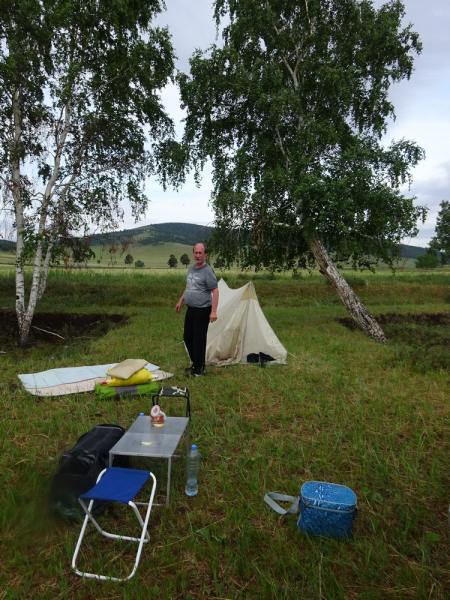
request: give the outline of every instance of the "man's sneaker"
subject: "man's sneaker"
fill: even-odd
[[[189,371],[188,372],[187,374],[189,378],[193,378],[197,377],[206,376],[206,374],[204,370],[203,370],[200,372],[198,372],[193,369]]]

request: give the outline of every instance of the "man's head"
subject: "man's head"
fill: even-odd
[[[194,256],[195,264],[196,267],[200,267],[204,265],[206,261],[206,249],[203,243],[197,243],[193,248],[193,252]]]

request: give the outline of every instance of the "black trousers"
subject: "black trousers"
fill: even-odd
[[[204,372],[207,335],[211,310],[211,306],[204,308],[199,308],[187,307],[184,325],[184,342],[193,366],[193,371],[199,373]]]

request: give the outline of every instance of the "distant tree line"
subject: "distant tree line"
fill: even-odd
[[[179,243],[193,246],[199,239],[207,239],[214,228],[210,227],[180,223],[169,223],[165,224],[160,224],[98,235],[93,235],[90,239],[90,245],[95,246],[108,246],[114,237],[120,237],[123,239],[127,237],[134,238],[135,243],[142,245],[161,245],[165,243]],[[409,245],[401,245],[400,257],[415,259],[424,254],[426,249],[422,247]],[[12,241],[0,240],[0,251],[15,251],[17,245]],[[136,239],[141,234],[155,231],[145,238]],[[187,228],[191,228],[191,233],[187,235]],[[221,266],[222,260],[218,266],[214,265],[216,269]],[[166,225],[169,226],[166,231]],[[176,229],[179,225],[180,229]]]
[[[405,258],[416,259],[421,255],[423,255],[426,250],[425,248],[416,246],[401,245],[400,257]]]
[[[170,268],[176,268],[178,265],[178,260],[175,256],[174,254],[171,254],[167,263]],[[190,259],[188,255],[185,253],[180,257],[180,261],[182,265],[186,266],[186,269],[190,263]]]
[[[193,224],[179,223],[165,223],[150,226],[147,230],[151,233],[146,237],[140,238],[136,241],[141,245],[158,245],[164,243],[178,243],[186,245],[194,245],[200,241],[206,241],[210,235],[213,227],[202,226]]]
[[[178,261],[174,254],[171,254],[168,261],[169,268],[176,268],[178,265]],[[180,261],[182,265],[188,267],[190,263],[189,255],[185,253],[180,257]],[[224,260],[221,258],[219,256],[213,264],[214,268],[222,268],[226,266]]]
[[[436,268],[439,264],[439,260],[437,255],[435,251],[430,248],[428,248],[425,254],[421,254],[416,261],[416,268],[422,268],[429,269]]]
[[[16,247],[16,246],[15,242],[4,240],[0,240],[0,250],[3,251],[9,252],[11,251],[15,251]]]

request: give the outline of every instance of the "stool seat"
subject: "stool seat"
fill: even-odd
[[[152,405],[159,404],[159,398],[163,397],[172,398],[186,398],[186,417],[190,417],[190,395],[188,387],[168,386],[162,386],[158,392],[158,393],[152,396]]]
[[[93,578],[103,580],[110,580],[119,582],[129,580],[134,576],[140,560],[143,544],[150,542],[150,536],[148,532],[148,525],[156,488],[156,477],[149,471],[110,467],[101,472],[94,487],[79,496],[79,502],[85,513],[85,516],[72,561],[72,567],[77,575],[88,578]],[[76,566],[77,559],[89,521],[100,534],[111,539],[139,542],[133,569],[127,577],[121,578],[79,570]],[[132,508],[141,528],[140,538],[121,535],[103,530],[92,513],[93,504],[96,500],[122,503]],[[144,521],[139,510],[133,500],[151,477],[152,483],[149,503],[138,503],[148,506]]]
[[[84,500],[96,500],[118,502],[128,504],[137,494],[150,477],[150,472],[125,468],[111,468],[106,470],[105,475],[98,481],[94,487],[78,497]]]

